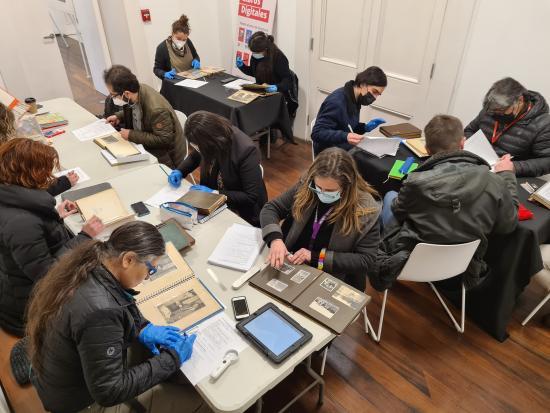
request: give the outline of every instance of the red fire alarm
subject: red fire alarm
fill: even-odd
[[[148,9],[141,9],[141,13],[142,21],[145,22],[150,22],[151,20],[150,10]]]

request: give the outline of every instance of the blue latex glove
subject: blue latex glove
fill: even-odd
[[[373,119],[367,123],[365,123],[365,131],[368,132],[372,131],[380,125],[387,122],[386,121],[386,120],[382,118],[377,118]]]
[[[193,61],[191,63],[193,69],[200,69],[201,65],[199,60],[195,59],[193,59]]]
[[[200,185],[192,185],[190,188],[191,191],[199,191],[206,192],[210,193],[214,191],[214,190],[206,186]]]
[[[236,59],[236,66],[239,68],[243,66],[244,66],[244,62],[243,62],[242,58],[238,57]]]
[[[270,85],[266,88],[266,92],[269,93],[277,92],[278,89],[276,85]]]
[[[193,345],[196,338],[196,334],[189,336],[181,337],[180,335],[180,340],[173,346],[169,347],[174,349],[177,352],[180,359],[180,363],[182,364],[188,360],[192,356]]]
[[[180,331],[177,327],[171,326],[157,326],[149,323],[145,328],[143,328],[138,337],[139,342],[151,351],[152,354],[156,355],[160,354],[157,345],[173,348],[182,338],[178,332]]]
[[[176,74],[176,71],[173,67],[173,69],[167,72],[165,72],[164,77],[166,79],[174,79]]]
[[[183,177],[182,172],[176,169],[172,171],[170,175],[168,176],[168,180],[169,184],[177,188],[181,185],[181,182]]]

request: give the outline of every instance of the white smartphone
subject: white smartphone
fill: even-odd
[[[236,320],[241,320],[248,317],[250,315],[247,303],[246,297],[242,296],[237,296],[239,297],[234,297],[231,299],[234,315]]]

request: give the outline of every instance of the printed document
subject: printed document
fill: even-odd
[[[476,133],[466,140],[464,147],[464,149],[477,155],[482,158],[492,167],[498,162],[499,158],[488,139],[480,128]]]
[[[237,224],[235,223],[227,230],[208,259],[208,262],[215,265],[242,271],[248,271],[252,267],[264,244],[260,229],[247,225]]]
[[[110,135],[110,134],[117,133],[116,129],[110,124],[105,121],[105,119],[100,119],[86,126],[72,131],[73,135],[81,141],[86,141]]]
[[[235,80],[230,82],[224,85],[225,88],[237,90],[241,90],[242,87],[241,86],[245,84],[253,84],[254,82],[244,79],[237,79]]]
[[[401,138],[379,137],[369,137],[365,136],[363,140],[357,145],[357,147],[378,157],[381,158],[386,155],[395,156],[399,147],[400,141],[401,143]]]
[[[200,87],[203,86],[209,82],[191,79],[185,79],[175,84],[178,86],[181,86],[195,89]]]

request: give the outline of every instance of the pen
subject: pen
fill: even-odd
[[[347,125],[351,133],[355,133],[354,132],[350,124]]]
[[[164,168],[162,166],[162,164],[158,164],[160,169],[168,176],[170,175],[164,170]]]

